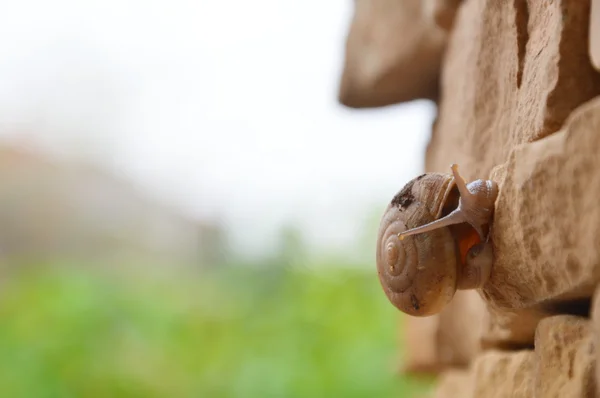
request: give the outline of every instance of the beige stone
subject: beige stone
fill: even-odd
[[[532,350],[523,350],[512,352],[488,351],[478,357],[473,364],[473,370],[474,390],[473,397],[500,398],[510,397],[513,398],[529,398],[534,397],[533,392],[534,354]]]
[[[428,318],[411,318],[410,323],[430,325],[426,333],[414,329],[409,340],[413,369],[425,368],[442,373],[436,396],[515,397],[594,396],[600,371],[595,370],[595,340],[600,340],[600,298],[596,297],[592,322],[573,314],[587,315],[589,299],[600,280],[600,180],[597,173],[600,168],[600,76],[590,62],[594,21],[590,19],[590,1],[570,0],[541,1],[525,0],[502,2],[491,0],[465,0],[455,17],[450,11],[447,23],[441,15],[442,2],[437,3],[432,14],[437,24],[451,30],[442,74],[440,110],[426,154],[426,171],[447,171],[450,163],[458,163],[466,179],[492,178],[501,185],[491,234],[496,257],[490,280],[479,292],[486,302],[485,308],[475,291],[460,293],[440,315]],[[495,351],[498,347],[514,351]]]
[[[496,212],[492,235],[495,248],[495,259],[490,279],[481,293],[490,302],[502,308],[530,308],[535,306],[548,313],[576,313],[580,311],[578,300],[590,297],[597,282],[600,278],[600,208],[597,203],[600,192],[600,178],[596,177],[600,166],[598,151],[600,147],[600,97],[583,105],[572,114],[563,130],[547,138],[515,148],[504,170],[497,169],[498,180],[502,180],[500,193],[496,205]]]
[[[437,374],[445,369],[454,368],[466,368],[477,354],[481,352],[481,341],[482,331],[485,325],[484,321],[486,314],[485,304],[476,291],[457,291],[455,297],[441,313],[433,316],[425,317],[404,317],[404,337],[402,358],[403,365],[401,369],[403,373],[415,375],[422,374]]]
[[[600,4],[586,0],[465,0],[448,24],[433,7],[433,20],[450,30],[442,71],[439,112],[426,153],[426,171],[449,172],[450,163],[458,163],[465,179],[490,178],[499,183],[500,189],[492,231],[495,259],[490,279],[481,290],[457,296],[443,312],[432,318],[414,318],[414,322],[431,322],[427,334],[414,332],[409,342],[411,354],[425,353],[430,367],[440,374],[435,397],[590,397],[598,395],[600,346],[600,289],[593,300],[591,322],[588,318],[590,299],[600,284],[600,90],[600,76],[592,64],[594,32],[600,29],[600,10]],[[437,10],[444,9],[440,1]]]
[[[453,370],[455,369],[446,371],[440,375],[434,392],[432,395],[433,398],[468,398],[473,397],[473,388],[474,386],[473,373],[466,370]]]
[[[586,0],[526,1],[465,0],[459,9],[447,47],[441,82],[442,92],[439,112],[426,153],[426,170],[448,172],[450,163],[458,163],[466,179],[492,178],[501,184],[492,234],[496,258],[490,280],[480,292],[490,305],[490,314],[482,339],[485,347],[531,346],[537,322],[542,318],[560,313],[579,313],[581,300],[589,296],[599,277],[600,267],[596,268],[600,247],[600,232],[592,220],[599,216],[595,198],[600,195],[600,189],[594,172],[600,165],[596,153],[599,146],[594,97],[600,94],[600,75],[591,65],[588,52],[590,2]]]
[[[478,398],[482,397],[491,398],[527,398],[538,397],[533,394],[534,387],[535,355],[532,350],[526,350],[507,352],[490,350],[477,356],[468,370],[458,370],[454,369],[448,370],[441,374],[438,380],[434,394],[434,398]]]
[[[436,315],[427,317],[415,317],[403,316],[403,326],[400,346],[402,347],[400,372],[411,375],[432,374],[437,374],[440,370],[440,362],[438,359],[436,338],[439,328],[439,316]]]
[[[458,12],[452,33],[447,45],[441,85],[442,92],[439,114],[426,154],[426,171],[447,171],[450,163],[459,163],[466,179],[486,178],[494,167],[506,162],[512,149],[517,145],[543,138],[557,131],[573,109],[600,93],[600,76],[591,65],[588,55],[588,27],[590,7],[588,0],[557,0],[553,1],[523,0],[501,2],[494,0],[465,0]]]
[[[596,290],[594,294],[592,302],[591,315],[592,320],[591,325],[592,341],[594,345],[597,349],[595,349],[595,378],[596,392],[598,397],[600,397],[600,364],[600,349],[597,348],[600,347],[600,285]]]
[[[482,349],[494,348],[509,349],[517,349],[532,348],[534,339],[535,330],[539,321],[548,315],[534,309],[519,309],[515,310],[501,309],[488,305],[487,308],[481,340]]]
[[[591,332],[590,320],[580,317],[564,315],[547,318],[540,322],[535,335],[535,359],[536,359],[534,392],[536,397],[579,397],[594,398],[596,393],[596,386],[594,369],[595,353]]]
[[[459,2],[450,0],[355,0],[354,5],[354,12],[347,35],[344,59],[339,88],[338,99],[341,104],[354,108],[379,107],[419,99],[437,99],[438,93],[440,66],[448,35],[446,30],[435,24],[434,16],[449,29],[454,18],[455,8]]]
[[[595,355],[591,332],[590,322],[584,318],[572,316],[558,316],[545,319],[539,323],[535,339],[535,351],[531,350],[504,351],[490,350],[477,356],[468,370],[448,370],[440,374],[433,397],[440,398],[450,398],[459,397],[464,398],[487,397],[491,398],[518,397],[528,398],[595,397],[595,387],[594,361]]]
[[[489,175],[502,185],[497,203],[492,236],[495,248],[495,260],[490,279],[482,290],[482,294],[489,304],[489,316],[482,339],[486,347],[517,347],[532,344],[537,322],[544,317],[561,313],[579,314],[586,311],[586,301],[600,279],[600,223],[600,210],[597,199],[600,194],[600,179],[596,178],[596,170],[600,169],[600,157],[596,154],[600,144],[600,97],[587,102],[574,111],[565,124],[564,129],[546,138],[516,147],[507,163],[495,168]]]
[[[474,290],[458,290],[452,301],[440,314],[439,328],[436,335],[437,351],[437,357],[442,368],[459,367],[467,367],[476,355],[481,352],[481,341],[486,313],[486,306],[479,294]]]

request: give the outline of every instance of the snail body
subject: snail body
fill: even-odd
[[[378,234],[376,259],[379,278],[384,291],[391,303],[406,314],[417,316],[427,316],[440,312],[447,303],[451,301],[457,289],[475,289],[481,287],[489,279],[493,257],[492,247],[489,241],[489,232],[494,210],[494,204],[498,194],[498,185],[492,180],[478,180],[468,183],[459,175],[457,165],[451,165],[452,174],[436,173],[424,174],[408,182],[389,204],[382,218]]]

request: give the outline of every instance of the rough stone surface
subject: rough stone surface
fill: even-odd
[[[377,107],[419,99],[437,99],[438,94],[440,66],[447,39],[447,31],[436,25],[433,14],[447,26],[451,25],[454,14],[455,1],[443,0],[355,0],[354,5],[354,13],[346,39],[345,54],[338,95],[338,99],[341,104],[354,108]]]
[[[577,301],[591,296],[594,286],[600,279],[600,208],[597,203],[600,192],[600,179],[597,172],[600,168],[600,158],[598,151],[600,144],[600,97],[583,105],[572,114],[563,130],[547,138],[517,147],[508,160],[504,172],[496,171],[502,181],[500,193],[496,205],[496,213],[493,230],[493,238],[496,256],[490,280],[483,289],[483,295],[490,302],[505,308],[520,308],[536,306],[547,313],[579,313]]]
[[[442,75],[442,93],[438,119],[427,150],[426,171],[447,171],[451,163],[459,163],[466,179],[486,177],[495,166],[505,163],[516,145],[540,139],[557,131],[571,111],[584,102],[600,94],[600,74],[592,67],[588,57],[588,29],[590,6],[587,0],[524,1],[466,0],[459,9],[448,45]]]
[[[535,339],[536,350],[520,350],[509,352],[490,350],[477,356],[468,370],[446,370],[440,376],[433,396],[437,398],[519,397],[528,398],[554,398],[569,397],[594,398],[596,393],[595,370],[595,353],[591,330],[590,322],[583,318],[571,316],[557,316],[548,318],[540,322]]]
[[[410,344],[404,344],[404,361],[401,371],[407,374],[437,374],[445,368],[466,368],[474,357],[481,351],[481,338],[485,324],[486,309],[483,301],[475,290],[457,291],[455,297],[440,314],[427,317],[405,317],[405,332],[406,340]]]
[[[472,397],[501,398],[507,397],[518,398],[529,398],[534,397],[533,392],[533,386],[534,362],[535,356],[531,349],[513,352],[488,351],[477,357],[473,363],[473,370],[474,389]]]
[[[521,347],[532,345],[536,326],[541,318],[558,314],[584,314],[587,310],[587,302],[600,278],[600,208],[597,204],[600,193],[600,179],[596,176],[600,167],[600,133],[600,96],[582,105],[574,111],[560,131],[543,139],[517,146],[506,163],[495,168],[489,175],[502,186],[496,205],[496,213],[492,234],[495,251],[495,260],[490,279],[481,292],[488,303],[488,315],[482,338],[484,347]],[[443,311],[461,313],[462,303],[450,303],[459,309]]]
[[[599,397],[600,365],[600,301],[600,74],[591,63],[600,64],[600,40],[594,32],[600,32],[600,0],[463,0],[424,1],[421,9],[414,0],[402,4],[404,13],[412,7],[412,22],[422,24],[413,30],[403,17],[382,6],[397,2],[357,0],[355,17],[348,40],[345,76],[347,98],[357,106],[377,106],[419,98],[436,98],[439,86],[438,113],[426,153],[426,172],[450,172],[450,164],[457,163],[466,180],[493,178],[500,187],[491,235],[495,257],[490,279],[479,291],[460,292],[438,316],[409,319],[408,364],[440,375],[435,397]],[[430,58],[432,69],[422,69],[409,90],[380,72],[407,65],[423,67],[423,54],[432,54],[431,27],[436,25],[440,35],[436,44],[439,58]],[[388,94],[399,87],[404,90],[402,95]],[[441,65],[440,83],[422,84],[436,80]],[[385,18],[374,19],[377,12],[388,14]],[[417,76],[405,68],[403,76]],[[379,85],[390,88],[383,96]],[[390,28],[395,34],[381,33]]]
[[[592,220],[600,215],[596,204],[600,191],[595,171],[600,165],[600,158],[596,155],[599,145],[597,104],[593,98],[600,94],[600,74],[592,67],[589,56],[590,1],[558,0],[553,1],[519,0],[500,2],[489,0],[466,0],[459,9],[448,44],[442,75],[440,108],[426,155],[426,171],[449,171],[450,163],[458,163],[466,179],[493,178],[501,187],[492,234],[496,257],[490,280],[481,293],[490,306],[490,316],[483,338],[484,346],[525,346],[532,343],[537,322],[544,317],[562,313],[580,314],[580,301],[590,296],[599,277],[600,231]]]
[[[595,371],[594,365],[595,355],[594,345],[591,333],[591,326],[589,320],[579,317],[565,315],[547,318],[541,321],[538,326],[535,337],[535,386],[534,392],[536,397],[579,397],[594,398],[596,394]]]
[[[402,373],[414,375],[427,374],[437,374],[440,370],[440,362],[438,359],[436,338],[439,328],[439,316],[419,317],[412,317],[404,316],[403,338],[401,342],[401,347],[403,347],[400,371]]]
[[[540,320],[548,315],[533,309],[523,309],[511,310],[501,309],[488,305],[485,315],[484,324],[481,340],[482,349],[494,348],[509,349],[515,349],[532,348],[533,344],[536,326]]]
[[[591,319],[592,317],[591,325],[592,341],[594,345],[595,349],[595,370],[596,390],[597,396],[600,396],[600,328],[600,285],[596,290],[593,297],[591,312]]]
[[[473,385],[474,387],[473,372],[462,370],[449,370],[441,374],[438,380],[436,388],[434,392],[431,396],[434,398],[469,398],[473,396]]]
[[[486,308],[485,304],[475,289],[474,290],[457,291],[453,299],[446,309],[439,314],[440,318],[436,339],[437,345],[437,359],[443,368],[456,367],[467,367],[474,357],[481,352],[481,338],[485,324]]]

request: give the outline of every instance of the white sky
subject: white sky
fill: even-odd
[[[424,152],[433,115],[433,106],[425,101],[373,111],[350,111],[336,104],[336,93],[343,57],[344,39],[352,11],[352,0],[258,0],[248,1],[188,0],[155,1],[96,0],[4,1],[0,6],[0,115],[0,130],[14,135],[29,130],[33,138],[62,151],[75,151],[97,158],[140,182],[154,193],[196,215],[227,221],[240,247],[256,250],[269,248],[275,228],[287,219],[300,222],[311,243],[332,246],[351,243],[362,225],[364,212],[385,204],[404,183],[422,170]]]

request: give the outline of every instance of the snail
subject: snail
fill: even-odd
[[[481,287],[489,280],[493,259],[493,252],[489,232],[494,213],[494,206],[499,190],[495,181],[478,179],[467,184],[458,171],[458,166],[454,163],[451,167],[452,174],[438,173],[426,173],[409,181],[392,200],[381,219],[377,241],[376,261],[379,279],[387,297],[394,306],[403,312],[415,316],[428,316],[438,313],[453,297],[457,290],[476,289]]]

